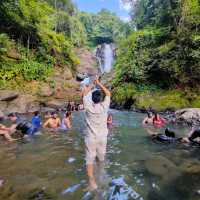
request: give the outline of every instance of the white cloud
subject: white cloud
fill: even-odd
[[[119,5],[121,10],[123,10],[130,11],[132,7],[130,2],[126,2],[122,0],[119,0]]]
[[[125,22],[130,22],[131,20],[131,18],[126,16],[121,16],[120,19]]]

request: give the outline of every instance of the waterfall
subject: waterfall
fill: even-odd
[[[105,73],[109,73],[111,70],[113,65],[114,59],[114,51],[113,44],[102,44],[98,46],[96,50],[96,58],[98,62],[99,69],[102,74]]]
[[[113,50],[110,44],[105,44],[104,51],[104,71],[105,73],[109,73],[111,71],[114,59],[113,52]]]

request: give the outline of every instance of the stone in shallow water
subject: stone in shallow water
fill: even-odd
[[[162,177],[164,179],[169,179],[175,177],[177,177],[179,174],[178,169],[171,161],[166,158],[161,156],[159,156],[146,160],[145,165],[145,166],[149,173]]]
[[[188,160],[185,161],[185,162],[181,164],[181,169],[183,172],[192,174],[199,173],[200,171],[200,162],[198,160],[194,159],[190,160],[192,159]]]

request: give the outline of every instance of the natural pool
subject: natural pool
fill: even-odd
[[[169,145],[155,144],[147,135],[141,124],[144,115],[139,113],[116,111],[112,111],[114,118],[114,127],[110,136],[109,136],[107,161],[101,177],[101,183],[99,191],[88,198],[101,200],[106,199],[107,193],[109,188],[108,183],[114,178],[123,177],[127,184],[142,196],[144,200],[199,200],[200,196],[198,192],[200,189],[200,171],[199,148],[193,148],[181,144],[177,145]],[[83,121],[83,113],[74,113],[73,120],[74,130],[67,133],[60,133],[56,134],[44,133],[29,140],[25,140],[14,143],[7,143],[1,140],[0,145],[0,177],[5,180],[4,186],[0,188],[0,200],[67,200],[82,200],[85,193],[84,189],[86,186],[85,180],[87,180],[85,172],[84,151],[83,138],[82,133],[84,128]],[[180,136],[188,132],[187,128],[175,126],[175,129]],[[75,185],[74,192],[70,193],[66,189]]]

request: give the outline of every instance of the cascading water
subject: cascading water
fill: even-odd
[[[113,65],[114,59],[114,51],[113,44],[103,44],[99,46],[98,46],[96,50],[96,57],[99,65],[99,69],[102,74],[105,73],[109,73],[111,70]]]
[[[111,71],[114,61],[114,45],[112,44],[102,44],[96,47],[95,55],[96,59],[97,59],[99,72],[98,73],[99,76],[105,73],[109,73]],[[91,79],[95,78],[93,77],[86,77],[81,83],[81,88],[85,85],[89,85],[91,83]]]
[[[104,71],[105,73],[109,73],[111,71],[114,59],[113,52],[113,50],[110,44],[105,44],[104,51]]]

